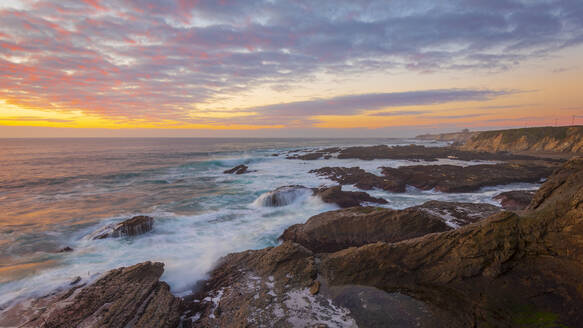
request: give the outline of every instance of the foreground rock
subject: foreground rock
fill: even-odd
[[[180,323],[181,301],[170,293],[170,288],[166,283],[158,281],[163,271],[163,263],[144,262],[133,266],[112,270],[90,285],[77,285],[68,290],[59,292],[31,301],[18,304],[0,314],[0,326],[15,327],[97,327],[163,327],[174,328]]]
[[[237,166],[227,170],[223,171],[224,174],[239,174],[237,175],[248,173],[252,171],[249,171],[247,166],[245,165],[239,165]]]
[[[376,243],[357,248],[349,248],[323,257],[320,272],[333,285],[356,284],[373,286],[387,291],[406,290],[408,294],[438,307],[448,312],[453,320],[451,326],[465,327],[472,326],[488,326],[503,327],[532,325],[554,327],[564,324],[577,327],[583,319],[583,295],[580,290],[583,283],[583,160],[577,159],[569,162],[561,169],[553,174],[537,193],[529,207],[530,211],[520,214],[504,212],[477,223],[456,230],[433,234],[397,243]]]
[[[109,225],[93,233],[88,237],[91,239],[98,239],[113,238],[125,236],[134,236],[138,235],[143,234],[152,230],[153,226],[154,218],[147,216],[136,216],[124,221],[120,223],[114,224]]]
[[[326,167],[309,172],[326,177],[341,184],[353,184],[360,189],[369,190],[373,188],[377,188],[393,192],[405,192],[407,185],[423,190],[434,190],[442,192],[472,192],[486,186],[493,186],[521,182],[538,182],[552,173],[555,167],[544,165],[533,165],[513,163],[507,164],[462,166],[446,165],[424,165],[404,166],[397,168],[382,168],[382,177],[365,171],[357,167],[348,168],[336,167]]]
[[[529,190],[519,190],[515,191],[504,192],[497,195],[492,199],[499,201],[501,205],[504,209],[511,210],[523,210],[529,205],[533,198],[535,191]]]
[[[390,324],[400,324],[399,327],[433,327],[441,321],[430,313],[428,306],[405,295],[397,293],[389,294],[372,287],[354,286],[330,287],[317,278],[319,258],[306,248],[291,242],[285,242],[277,247],[231,254],[222,259],[198,294],[184,302],[189,309],[185,314],[184,326],[190,323],[194,327],[285,327],[384,327]]]
[[[380,198],[375,198],[364,192],[358,192],[342,191],[341,186],[326,187],[320,188],[309,188],[299,185],[293,185],[291,186],[283,186],[269,192],[263,194],[254,202],[257,206],[266,207],[277,207],[289,205],[299,200],[312,196],[320,197],[325,203],[334,203],[343,208],[354,206],[358,206],[364,202],[382,204],[386,204],[387,200]]]
[[[327,212],[311,217],[306,223],[294,225],[285,230],[280,239],[296,242],[315,252],[334,252],[345,248],[364,245],[380,241],[389,242],[395,242],[422,236],[430,233],[447,231],[466,224],[472,223],[499,211],[498,207],[486,204],[454,203],[431,201],[422,205],[402,210],[368,207],[346,209]]]

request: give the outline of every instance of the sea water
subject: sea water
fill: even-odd
[[[422,144],[428,146],[442,146],[446,144],[425,141],[390,139],[195,139],[0,139],[0,308],[22,298],[42,295],[58,287],[65,286],[78,276],[88,282],[108,270],[145,261],[159,261],[165,263],[163,278],[177,296],[189,293],[197,281],[203,279],[219,258],[231,252],[275,246],[279,243],[277,238],[289,225],[305,222],[310,216],[338,208],[300,191],[282,207],[263,206],[262,195],[281,186],[302,185],[309,188],[333,185],[333,181],[311,174],[310,170],[326,166],[359,167],[378,175],[381,167],[397,167],[405,165],[432,164],[472,165],[492,162],[468,162],[446,159],[435,162],[416,162],[401,160],[322,159],[311,161],[285,159],[289,151],[318,149],[336,146]],[[407,193],[392,193],[381,190],[368,191],[372,196],[385,198],[390,202],[383,206],[401,209],[432,200],[497,203],[491,197],[502,191],[521,189],[537,189],[537,184],[513,184],[504,186],[488,187],[472,193],[449,194],[408,188]],[[109,224],[121,221],[136,215],[148,215],[156,218],[153,231],[132,238],[88,239],[88,234]],[[252,172],[240,175],[223,174],[224,170],[241,164],[247,165]],[[65,246],[73,248],[73,252],[58,253]],[[358,190],[352,186],[345,186],[344,190]]]

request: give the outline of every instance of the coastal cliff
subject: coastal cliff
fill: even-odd
[[[480,132],[467,139],[459,148],[463,150],[472,151],[479,151],[496,152],[500,151],[515,152],[544,152],[567,153],[583,153],[583,126],[573,126],[569,127],[544,127],[491,131]]]

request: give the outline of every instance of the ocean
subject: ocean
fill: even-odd
[[[58,287],[65,286],[78,276],[88,281],[108,270],[145,261],[165,262],[165,272],[162,278],[176,295],[187,295],[221,257],[232,252],[278,245],[277,237],[290,225],[305,222],[310,216],[339,208],[308,195],[300,196],[286,207],[264,207],[258,200],[262,194],[281,186],[298,185],[316,187],[335,184],[308,171],[326,166],[359,167],[380,175],[380,166],[394,167],[424,163],[401,160],[322,159],[310,161],[285,159],[289,151],[353,145],[395,145],[418,144],[434,147],[445,146],[445,143],[405,139],[192,139],[161,139],[0,139],[0,308],[26,297],[43,295]],[[539,188],[537,184],[513,184],[487,188],[471,193],[448,194],[411,188],[400,194],[377,190],[367,191],[373,196],[388,199],[387,207],[401,209],[433,200],[496,203],[491,197],[502,191]],[[136,215],[148,215],[156,218],[153,231],[136,237],[90,240],[87,235],[102,227]],[[252,172],[241,175],[224,174],[223,171],[240,164],[246,164]],[[471,165],[484,163],[444,159],[426,164],[442,164]],[[58,253],[61,248],[72,247],[74,252]],[[344,190],[357,190],[352,186],[344,186]]]

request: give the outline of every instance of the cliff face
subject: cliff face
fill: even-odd
[[[492,131],[481,132],[468,139],[464,144],[460,146],[461,150],[496,152],[500,151],[517,152],[527,151],[534,152],[583,153],[583,126],[574,126],[572,127],[545,127]]]

